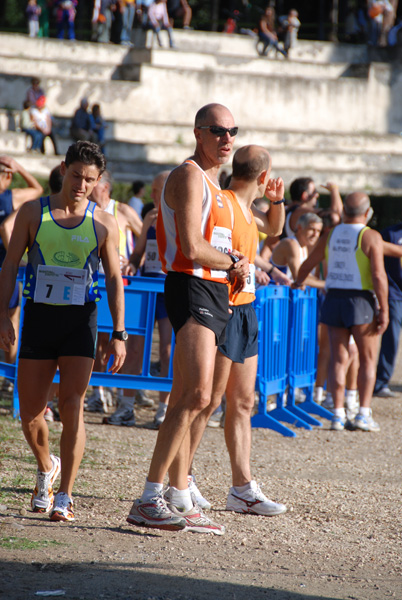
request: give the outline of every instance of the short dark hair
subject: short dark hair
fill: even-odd
[[[292,202],[300,202],[302,194],[307,190],[310,183],[313,182],[313,179],[309,177],[305,177],[301,178],[298,178],[293,181],[290,186],[289,190]]]
[[[61,165],[59,165],[52,169],[50,173],[49,178],[49,186],[52,194],[55,194],[61,191],[62,187],[63,180],[63,176],[60,171],[61,167]]]
[[[66,154],[65,161],[66,166],[68,167],[75,162],[80,162],[87,165],[95,165],[98,169],[100,174],[103,174],[106,168],[106,160],[100,148],[97,144],[88,141],[80,140],[71,145],[68,149]]]
[[[140,180],[137,180],[132,183],[132,191],[134,195],[138,194],[141,190],[142,189],[144,188],[145,184],[144,182]]]

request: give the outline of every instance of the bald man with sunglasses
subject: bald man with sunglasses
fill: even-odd
[[[219,187],[218,178],[220,166],[229,162],[237,129],[229,109],[219,104],[210,104],[200,109],[196,114],[194,132],[196,140],[195,154],[170,174],[163,191],[157,223],[157,239],[162,268],[167,274],[165,285],[165,301],[168,314],[176,335],[173,382],[169,405],[164,423],[161,425],[143,494],[134,502],[127,520],[131,524],[143,527],[173,530],[182,530],[222,535],[225,529],[205,516],[196,503],[187,477],[190,447],[190,428],[195,418],[210,404],[217,346],[224,342],[226,325],[229,318],[228,277],[235,275],[239,291],[244,287],[249,271],[249,260],[232,250],[233,208]],[[170,480],[168,502],[163,493],[163,482],[168,471]]]

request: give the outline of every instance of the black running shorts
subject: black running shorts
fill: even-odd
[[[354,290],[330,289],[327,293],[321,308],[320,322],[328,326],[348,329],[355,325],[369,324],[373,321],[375,314],[375,299],[372,292],[367,290]]]
[[[181,328],[191,316],[199,323],[215,332],[216,344],[218,345],[224,342],[226,325],[229,318],[228,306],[228,287],[223,283],[204,280],[200,278],[182,273],[174,272],[169,272],[165,281],[165,304],[169,319],[176,335]]]
[[[69,305],[63,306],[38,303],[28,300],[25,305],[23,326],[22,331],[19,358],[36,360],[55,359],[61,356],[79,356],[95,358],[97,335],[97,307],[95,302],[90,302],[83,305]]]
[[[258,320],[252,303],[236,306],[230,306],[232,311],[226,329],[226,339],[224,343],[219,346],[218,350],[224,355],[234,362],[239,363],[244,363],[245,359],[254,356],[258,355]]]

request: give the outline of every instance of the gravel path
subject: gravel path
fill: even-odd
[[[272,518],[245,516],[224,511],[227,493],[230,486],[230,469],[222,429],[208,429],[197,457],[196,472],[199,487],[213,504],[212,517],[227,528],[224,536],[149,531],[132,527],[125,520],[133,499],[140,494],[157,433],[147,427],[154,414],[148,409],[138,410],[138,427],[127,429],[101,425],[101,415],[86,414],[88,440],[85,456],[75,487],[76,520],[74,524],[51,523],[45,516],[27,512],[34,476],[34,463],[19,427],[4,411],[0,418],[1,453],[0,460],[2,490],[0,500],[0,598],[7,600],[25,600],[36,598],[35,592],[61,590],[69,600],[226,600],[253,599],[297,600],[318,598],[367,600],[402,599],[401,421],[402,417],[402,363],[400,359],[393,387],[399,393],[395,400],[373,399],[373,412],[381,427],[381,433],[330,432],[328,422],[310,432],[297,428],[297,438],[285,438],[270,430],[254,430],[252,460],[254,475],[268,497],[288,504],[288,513]],[[50,425],[52,445],[55,450],[60,424]]]

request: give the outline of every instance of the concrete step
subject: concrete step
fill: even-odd
[[[200,71],[212,69],[217,72],[240,73],[254,74],[263,76],[280,75],[284,77],[305,77],[325,79],[336,79],[343,76],[368,76],[368,70],[366,65],[359,65],[352,69],[348,63],[321,63],[286,60],[280,55],[271,54],[267,57],[234,55],[230,54],[216,54],[207,52],[185,51],[152,49],[150,56],[151,66],[173,69],[187,69]]]
[[[140,74],[140,64],[134,64],[120,65],[115,63],[87,62],[76,62],[72,60],[60,59],[51,59],[53,60],[10,56],[0,55],[1,72],[5,74],[14,75],[22,75],[31,77],[33,72],[40,73],[40,78],[59,78],[71,80],[98,82],[107,82],[111,80],[123,80],[138,81]]]
[[[298,176],[311,176],[315,178],[317,185],[323,184],[330,180],[337,182],[343,191],[362,188],[363,189],[391,187],[402,188],[402,154],[381,153],[347,152],[329,150],[313,153],[307,150],[278,148],[271,151],[273,160],[273,177],[282,176],[287,186]],[[118,142],[114,141],[107,144],[108,168],[123,180],[133,180],[133,172],[146,179],[152,178],[160,170],[173,168],[187,158],[192,152],[193,147],[181,144],[142,144]],[[46,148],[49,153],[46,157],[35,155],[26,155],[26,134],[12,132],[0,133],[0,153],[25,158],[34,164],[34,169],[39,169],[42,175],[47,158],[57,164],[63,157],[71,141],[63,138],[57,140],[61,156],[55,157],[50,154],[53,150],[51,144]]]
[[[120,81],[99,82],[42,77],[42,84],[47,93],[49,110],[56,116],[65,116],[73,114],[83,96],[88,96],[90,103],[101,103],[104,118],[111,120],[140,120],[146,123],[154,123],[160,121],[192,123],[199,107],[212,101],[228,105],[241,127],[255,128],[257,114],[260,126],[266,128],[279,123],[291,131],[303,128],[307,131],[322,131],[333,130],[346,133],[353,131],[369,131],[378,133],[402,130],[402,117],[395,102],[390,104],[390,91],[388,83],[391,74],[386,65],[371,67],[369,79],[343,78],[335,80],[324,80],[308,78],[291,78],[275,75],[264,77],[253,74],[242,74],[239,86],[239,74],[225,72],[172,69],[143,65],[141,69],[141,83],[132,83]],[[29,86],[29,76],[0,74],[0,106],[19,109]],[[396,87],[402,85],[402,80],[395,80]],[[371,101],[372,96],[376,98],[376,103]]]
[[[274,164],[279,167],[288,160],[287,157],[292,156],[292,163],[296,167],[320,163],[320,167],[327,165],[336,169],[362,168],[391,170],[399,172],[402,168],[402,137],[394,135],[376,136],[353,135],[345,136],[334,133],[323,134],[318,133],[307,136],[302,132],[296,132],[243,130],[236,138],[235,148],[252,143],[264,146],[269,150],[274,158]],[[166,161],[178,164],[194,151],[194,138],[191,128],[184,126],[149,126],[125,122],[127,123],[111,123],[107,130],[107,152],[109,157],[118,160],[148,160],[161,163]],[[3,130],[0,134],[0,151],[4,153],[23,152],[26,146],[26,137],[24,133]],[[69,134],[70,119],[57,119],[54,130],[59,141],[60,153],[64,154],[72,141]],[[0,124],[4,114],[0,114]]]
[[[275,168],[273,175],[283,177],[287,189],[295,177],[310,176],[319,184],[332,180],[337,182],[343,194],[360,189],[372,195],[381,195],[400,196],[402,189],[402,174],[383,171],[374,171],[370,172],[353,170],[349,171],[341,171],[311,168],[307,171],[289,167]],[[127,162],[108,160],[108,168],[112,173],[115,180],[123,182],[131,182],[136,179],[141,179],[150,182],[154,176],[162,170],[174,168],[174,164],[160,164],[148,162]],[[15,158],[30,172],[38,176],[47,177],[51,169],[59,164],[62,158],[61,156],[20,154],[14,154]]]
[[[0,39],[0,54],[4,56],[13,56],[22,58],[35,59],[40,61],[49,60],[66,60],[79,63],[121,64],[126,61],[130,54],[130,48],[123,46],[112,44],[102,44],[87,42],[60,40],[52,38],[31,38],[26,35],[1,32]],[[37,74],[33,72],[32,76]]]
[[[321,132],[317,131],[310,131],[307,135],[305,131],[254,127],[240,127],[236,141],[236,145],[257,144],[262,145],[272,151],[279,149],[295,149],[313,152],[339,151],[353,152],[402,154],[402,135],[388,134],[352,133],[345,134],[334,131]],[[194,145],[193,123],[147,123],[135,121],[107,121],[106,137],[108,141],[144,144],[175,144],[184,145],[192,149]],[[0,109],[0,132],[15,131],[18,127],[19,111]],[[71,118],[63,117],[55,117],[55,132],[63,138],[68,138]]]
[[[334,63],[324,64],[309,62],[292,62],[279,57],[262,58],[257,56],[247,57],[228,55],[216,55],[207,53],[185,52],[168,49],[134,50],[126,56],[126,62],[122,64],[111,62],[92,62],[71,60],[67,57],[47,58],[40,59],[23,56],[11,56],[0,53],[1,72],[5,74],[31,76],[32,72],[37,71],[41,77],[54,78],[64,78],[76,80],[87,80],[99,82],[113,80],[139,81],[141,72],[141,64],[148,64],[152,66],[167,69],[188,69],[192,71],[204,71],[213,70],[217,72],[253,74],[265,77],[275,75],[283,77],[300,77],[326,79],[337,79],[341,77],[368,77],[368,65],[356,65],[350,66],[346,63]]]
[[[0,40],[0,54],[5,55],[39,59],[58,60],[62,57],[66,60],[93,63],[111,63],[120,64],[126,61],[131,55],[131,50],[126,47],[113,44],[102,44],[77,41],[73,42],[47,38],[30,38],[26,35],[1,33]],[[185,52],[206,53],[216,55],[228,55],[253,58],[257,56],[256,47],[256,38],[248,35],[227,34],[199,31],[180,30],[174,30],[174,39],[178,50]],[[330,63],[337,62],[355,64],[369,62],[370,51],[366,45],[338,44],[327,42],[322,42],[299,40],[296,46],[291,50],[290,57],[291,61],[296,61],[320,63]],[[158,48],[152,32],[145,33],[140,30],[133,30],[133,40],[137,48]]]

